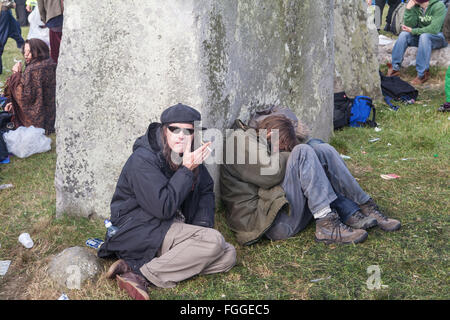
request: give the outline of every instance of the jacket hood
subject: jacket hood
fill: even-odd
[[[144,148],[154,152],[159,153],[163,148],[162,144],[161,131],[160,129],[162,125],[156,122],[150,124],[147,130],[146,134],[138,138],[135,142],[133,146],[133,152],[140,148]]]

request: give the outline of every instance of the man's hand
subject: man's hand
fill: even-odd
[[[411,33],[412,32],[412,28],[408,27],[404,25],[402,25],[402,31],[405,31]]]
[[[32,12],[32,8],[31,5],[27,5],[26,8],[27,12]]]
[[[187,146],[186,149],[183,154],[183,165],[192,171],[196,168],[210,155],[210,150],[209,152],[208,148],[211,144],[211,142],[209,142],[204,144],[193,152],[190,152],[190,145]]]
[[[406,6],[406,9],[410,9],[414,7],[417,3],[416,4],[415,0],[409,0],[409,1]]]

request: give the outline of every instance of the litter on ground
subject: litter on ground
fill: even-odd
[[[380,177],[386,180],[391,180],[400,178],[401,177],[395,174],[383,174],[379,176],[382,176]]]
[[[326,277],[328,278],[320,278],[311,280],[309,281],[314,283],[322,281],[324,280],[327,280],[331,279],[331,276]]]
[[[9,260],[3,260],[5,261],[0,261],[0,276],[2,276],[6,275],[7,272],[11,263],[11,261]]]

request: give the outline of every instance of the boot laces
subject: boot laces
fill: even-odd
[[[388,219],[385,215],[380,212],[378,205],[373,202],[369,204],[371,205],[370,206],[371,212],[372,212],[376,215],[383,219],[383,220],[387,221]]]
[[[332,230],[331,237],[332,239],[334,234],[336,236],[335,239],[339,239],[343,237],[341,237],[341,231],[343,230],[352,231],[354,230],[350,227],[346,225],[341,222],[338,215],[337,214],[333,217],[332,218],[332,225],[333,229]]]

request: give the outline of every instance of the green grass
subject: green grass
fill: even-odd
[[[377,102],[377,120],[382,131],[376,132],[369,128],[347,128],[334,134],[330,142],[341,153],[351,157],[346,163],[365,191],[374,198],[387,215],[401,220],[403,226],[398,232],[386,233],[377,228],[370,230],[368,240],[358,245],[325,245],[314,241],[314,223],[298,235],[288,240],[276,242],[264,240],[250,247],[238,246],[234,235],[226,225],[222,207],[217,210],[216,226],[237,249],[237,264],[229,273],[194,277],[181,283],[174,289],[150,288],[150,299],[370,299],[450,299],[448,256],[449,248],[449,114],[436,112],[437,107],[444,102],[443,82],[439,82],[434,90],[420,88],[420,97],[415,105],[400,104],[400,110],[396,112]],[[0,184],[12,183],[14,188],[0,191],[0,260],[13,260],[6,277],[0,277],[0,299],[56,299],[65,291],[71,299],[129,299],[117,286],[115,282],[105,279],[104,274],[78,291],[59,288],[46,274],[46,266],[51,256],[71,246],[84,246],[85,239],[104,236],[103,220],[68,217],[55,219],[55,199],[54,176],[56,158],[53,134],[52,151],[25,159],[12,158],[10,164],[0,166]],[[369,277],[367,267],[377,264],[381,270],[382,289],[369,291],[366,283]],[[21,56],[10,39],[3,57],[5,68],[10,69],[13,64],[8,61]],[[21,232],[29,232],[35,242],[34,248],[28,251],[18,243],[17,238]],[[388,181],[381,179],[380,174],[397,173],[401,179]],[[105,271],[112,261],[103,261]],[[381,138],[378,142],[370,143],[369,138]],[[436,68],[435,75],[441,74],[442,70]],[[321,278],[325,280],[315,282],[310,281]]]

